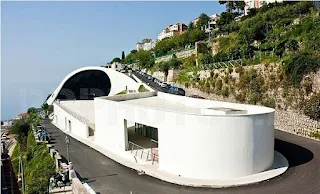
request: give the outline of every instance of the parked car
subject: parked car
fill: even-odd
[[[167,83],[163,82],[162,83],[161,81],[160,86],[164,88],[167,87]]]
[[[171,88],[170,86],[169,93],[178,95],[185,96],[185,91],[181,88],[177,88],[179,87],[172,86]]]
[[[8,135],[3,134],[1,138],[1,140],[5,140],[10,139],[6,136]]]

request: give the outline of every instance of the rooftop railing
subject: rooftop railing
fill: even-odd
[[[94,130],[95,128],[95,124],[91,123],[88,119],[78,114],[64,106],[58,101],[54,102],[56,103],[56,105],[65,111],[69,114],[71,115],[81,122],[85,124]]]

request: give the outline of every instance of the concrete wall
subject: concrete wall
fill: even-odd
[[[252,108],[251,114],[245,115],[221,115],[207,116],[199,114],[187,114],[180,112],[175,112],[160,110],[114,101],[106,100],[102,98],[97,98],[94,100],[95,106],[96,143],[106,148],[116,152],[125,150],[126,146],[126,135],[124,127],[125,120],[132,121],[158,128],[159,145],[159,168],[164,171],[185,177],[204,179],[226,179],[248,175],[262,171],[270,167],[273,162],[274,156],[274,114],[272,109],[247,105],[236,105],[239,106]],[[205,100],[195,99],[190,99],[186,97],[170,95],[161,92],[158,96],[167,100],[184,102],[191,106],[199,106],[203,107],[217,105],[234,106],[234,104],[228,103],[222,103]],[[258,111],[256,112],[252,111],[255,107]]]
[[[83,138],[87,138],[88,136],[88,129],[87,125],[81,122],[66,111],[60,107],[57,103],[55,103],[53,104],[54,112],[54,119],[53,121],[58,128],[65,131],[71,132]],[[71,121],[71,130],[69,127],[69,121]],[[65,122],[66,119],[66,124]]]
[[[169,71],[168,69],[168,73],[167,78],[164,73],[165,72],[157,71],[152,73],[152,76],[162,81],[167,82],[173,82],[175,75],[176,74],[181,71],[179,70],[170,69]],[[151,74],[151,72],[147,72],[150,74]]]

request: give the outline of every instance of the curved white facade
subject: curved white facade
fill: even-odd
[[[237,181],[232,182],[232,180],[245,180],[241,184],[264,180],[275,175],[262,175],[257,179],[249,177],[268,170],[274,163],[274,109],[260,106],[232,103],[192,98],[159,92],[147,92],[122,95],[115,95],[127,88],[137,90],[142,83],[138,83],[126,75],[108,68],[98,67],[85,67],[72,72],[66,76],[47,101],[48,104],[53,104],[54,110],[53,123],[62,130],[79,140],[96,149],[120,163],[135,169],[144,171],[148,174],[167,181],[187,185],[191,185],[206,182],[209,186],[213,181],[217,186],[223,181],[230,181],[233,183],[227,185],[236,185]],[[88,70],[96,70],[104,72],[110,80],[107,86],[111,89],[107,96],[97,97],[92,100],[67,100],[55,101],[59,93],[67,82],[75,75]],[[150,127],[158,132],[156,138],[137,132],[136,124]],[[134,150],[129,145],[135,144],[139,146],[138,142],[134,142],[134,135],[147,139],[149,147],[143,147],[141,142],[140,148]],[[156,150],[158,154],[158,160],[155,165],[148,157]],[[158,142],[156,149],[150,145],[152,139]],[[84,79],[86,83],[100,76],[94,76]],[[90,82],[93,86],[101,83],[100,79],[98,82]],[[142,153],[148,153],[146,157]]]
[[[126,89],[126,87],[137,90],[139,86],[136,82],[126,75],[122,73],[115,71],[115,70],[102,67],[95,66],[85,67],[76,70],[70,73],[66,76],[55,90],[47,101],[47,102],[50,106],[56,99],[60,91],[68,80],[78,73],[83,72],[89,70],[97,70],[106,73],[110,80],[111,84],[111,89],[109,95],[110,96],[114,95]]]
[[[269,168],[274,163],[274,109],[258,106],[230,103],[216,101],[197,99],[163,93],[158,92],[157,97],[137,98],[133,96],[142,94],[133,94],[121,96],[95,98],[95,119],[96,133],[95,142],[99,145],[118,153],[125,151],[127,147],[126,132],[124,129],[124,121],[131,121],[158,128],[158,138],[159,170],[181,177],[210,180],[217,179],[232,179],[246,176],[261,172]],[[246,111],[246,113],[225,115],[218,112],[203,111],[208,110],[213,107],[219,107],[237,109]]]

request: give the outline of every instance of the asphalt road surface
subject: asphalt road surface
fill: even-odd
[[[86,182],[97,192],[104,194],[140,194],[206,194],[210,193],[219,194],[283,194],[320,194],[320,142],[301,137],[280,131],[275,131],[275,149],[284,155],[288,159],[290,166],[288,170],[284,174],[270,180],[255,184],[246,186],[220,189],[195,188],[176,185],[164,182],[146,175],[139,175],[136,171],[123,166],[76,140],[70,137],[70,159],[73,163],[76,171],[78,172],[81,179]],[[44,124],[53,139],[54,147],[62,156],[66,157],[65,134],[61,131],[51,124],[49,120],[43,120]]]
[[[142,81],[148,84],[149,84],[150,87],[155,90],[163,92],[169,93],[169,90],[166,88],[164,88],[160,86],[156,83],[150,80],[149,80],[144,76],[136,72],[131,72],[136,76]]]

